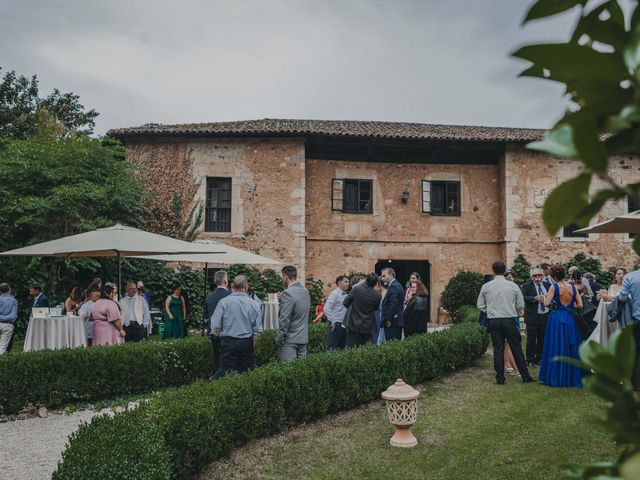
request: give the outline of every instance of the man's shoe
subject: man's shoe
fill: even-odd
[[[536,380],[531,377],[526,377],[528,378],[523,378],[522,381],[524,383],[536,383]]]
[[[497,385],[503,385],[505,384],[505,380],[503,379],[501,380],[496,380]]]

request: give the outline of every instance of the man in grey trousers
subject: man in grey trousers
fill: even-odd
[[[286,288],[282,294],[280,301],[279,318],[279,326],[276,338],[276,342],[279,359],[283,361],[288,361],[304,357],[307,351],[308,337],[308,326],[310,307],[310,296],[307,290],[297,279],[297,269],[292,266],[285,266],[282,270],[283,281]]]

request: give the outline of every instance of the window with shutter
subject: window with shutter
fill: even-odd
[[[347,213],[372,213],[373,193],[372,180],[350,179],[332,179],[332,210]]]
[[[423,180],[422,185],[422,211],[433,215],[452,216],[459,216],[461,211],[461,205],[460,182],[456,181],[429,181]]]

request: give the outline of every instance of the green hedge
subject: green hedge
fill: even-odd
[[[380,398],[380,394],[399,377],[414,385],[472,364],[485,352],[488,345],[488,337],[480,325],[462,324],[440,332],[412,337],[402,342],[393,341],[380,346],[370,346],[312,355],[294,362],[269,364],[242,375],[230,375],[216,382],[197,382],[189,386],[166,390],[135,410],[117,414],[112,418],[100,418],[82,426],[72,435],[53,479],[57,480],[83,478],[116,480],[128,478],[155,479],[190,479],[212,462],[251,439],[272,434],[286,427],[351,408]],[[151,445],[135,442],[136,448],[120,448],[115,458],[112,449],[95,447],[101,445],[132,445],[132,437],[146,439]],[[153,461],[146,463],[139,459],[153,457]],[[134,470],[130,467],[138,460]],[[142,456],[138,447],[143,446]]]
[[[211,375],[212,357],[211,344],[208,338],[192,337],[173,341],[151,341],[113,346],[11,353],[0,356],[0,414],[10,414],[18,411],[27,404],[36,404],[55,408],[69,403],[110,399],[126,395],[144,393],[166,387],[183,385]],[[276,358],[275,331],[265,331],[256,344],[256,364],[261,365]],[[327,325],[309,325],[309,352],[319,352],[326,350]]]
[[[443,306],[449,313],[455,322],[461,321],[459,313],[460,308],[465,305],[475,305],[484,281],[482,273],[471,271],[459,270],[449,281],[445,287],[441,296],[441,301]]]
[[[458,316],[460,322],[473,322],[478,323],[479,319],[480,311],[476,306],[472,305],[463,305],[459,310]]]

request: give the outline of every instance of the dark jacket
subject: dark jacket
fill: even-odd
[[[205,301],[206,315],[208,319],[207,326],[207,333],[210,334],[211,332],[211,319],[219,301],[232,293],[231,291],[223,287],[218,287],[212,292],[211,292],[206,296]]]
[[[43,294],[39,296],[32,306],[32,308],[50,307],[49,306],[49,300],[47,295],[43,293]]]
[[[421,333],[427,333],[428,311],[428,301],[427,297],[420,296],[418,297],[412,297],[409,301],[403,313],[403,316],[405,324],[405,337]]]
[[[345,318],[345,324],[346,328],[353,332],[365,334],[375,333],[376,327],[375,311],[380,307],[381,293],[363,283],[359,285],[354,286],[343,302],[344,306],[348,309]]]
[[[387,327],[385,323],[389,322],[393,325],[395,324],[400,328],[404,327],[403,311],[404,295],[404,290],[401,284],[396,279],[390,283],[382,304],[382,314],[383,326]]]
[[[521,288],[525,304],[525,322],[528,323],[534,322],[538,320],[538,310],[539,302],[534,299],[538,295],[537,288],[534,281],[530,279],[523,284]],[[551,285],[543,281],[542,284],[548,294],[550,287]]]
[[[621,302],[617,295],[615,296],[607,307],[607,312],[609,316],[609,322],[611,323],[618,322],[620,328],[622,329],[634,322],[633,321],[631,303],[631,301]]]

